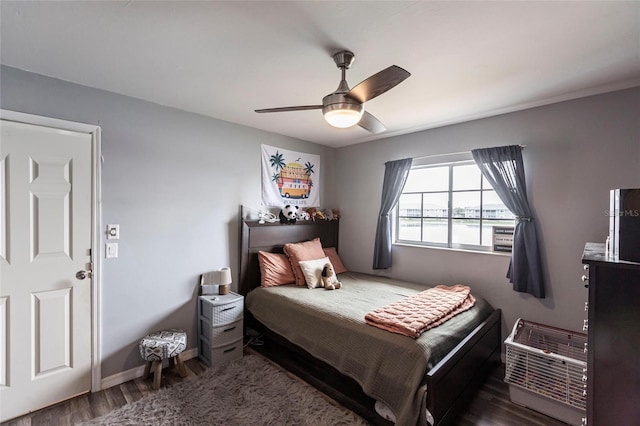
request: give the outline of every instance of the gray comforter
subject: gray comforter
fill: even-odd
[[[486,301],[478,297],[474,307],[458,315],[440,326],[426,332],[416,339],[388,332],[366,324],[364,318],[368,312],[429,288],[421,284],[409,283],[371,275],[348,272],[338,275],[344,287],[338,290],[328,291],[322,288],[312,289],[291,285],[255,289],[246,296],[246,307],[256,319],[273,331],[285,337],[291,342],[303,348],[315,357],[332,365],[341,372],[357,381],[367,395],[383,402],[392,409],[399,425],[416,425],[425,403],[426,387],[424,381],[424,374],[436,364],[459,342],[480,323],[490,315],[493,309]]]

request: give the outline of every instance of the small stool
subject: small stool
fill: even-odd
[[[170,329],[152,333],[142,338],[139,344],[140,355],[146,361],[143,379],[148,378],[152,365],[154,366],[154,376],[153,389],[156,390],[160,388],[163,360],[168,358],[171,366],[175,363],[181,377],[186,377],[186,369],[182,360],[179,354],[186,348],[187,338],[185,331],[174,329]]]

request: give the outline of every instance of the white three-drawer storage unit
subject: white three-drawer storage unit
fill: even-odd
[[[209,366],[216,366],[242,357],[243,347],[243,323],[244,299],[242,295],[231,292],[225,295],[210,295],[198,297],[198,350],[199,358]]]

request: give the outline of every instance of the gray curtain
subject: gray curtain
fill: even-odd
[[[410,158],[400,160],[385,162],[385,168],[381,204],[376,233],[373,263],[373,269],[386,269],[391,267],[391,224],[390,213],[396,205],[399,199],[411,168],[412,159]]]
[[[545,290],[541,257],[538,242],[536,224],[531,207],[527,199],[525,177],[521,150],[521,146],[513,145],[500,147],[473,150],[472,155],[483,175],[488,181],[506,206],[517,218],[514,232],[512,256],[507,275],[515,291],[528,293],[538,298],[545,298]]]

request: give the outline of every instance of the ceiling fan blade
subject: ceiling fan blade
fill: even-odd
[[[257,113],[266,113],[277,112],[298,111],[305,110],[322,109],[324,105],[308,105],[306,106],[298,106],[286,107],[274,108],[260,109],[254,111]]]
[[[395,65],[393,65],[373,75],[352,88],[346,95],[363,103],[376,97],[396,86],[411,75],[409,72]]]
[[[386,130],[385,126],[375,117],[371,114],[364,110],[361,120],[357,124],[361,127],[370,132],[375,134],[380,133]]]

